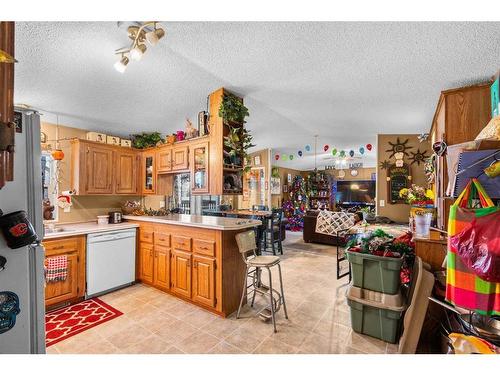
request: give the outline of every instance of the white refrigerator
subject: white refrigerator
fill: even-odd
[[[15,293],[19,298],[19,305],[20,311],[16,318],[16,324],[9,330],[0,334],[0,354],[11,354],[16,353],[25,354],[45,353],[44,298],[44,250],[42,246],[36,244],[17,249],[11,249],[7,246],[4,237],[0,234],[0,256],[5,257],[7,261],[4,269],[0,271],[0,292],[9,291]],[[0,208],[4,214],[20,210],[25,210],[40,239],[43,237],[41,164],[40,135],[40,118],[38,113],[15,108],[22,113],[22,132],[16,133],[15,141],[14,172],[14,181],[8,182],[0,191]]]

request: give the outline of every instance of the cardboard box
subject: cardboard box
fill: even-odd
[[[119,146],[120,144],[120,139],[119,137],[111,136],[107,136],[106,141],[107,144],[115,145]]]
[[[86,139],[91,141],[105,143],[107,142],[107,135],[103,133],[93,132],[87,132],[86,135]]]
[[[130,147],[128,148],[132,147],[132,141],[127,139],[121,139],[120,145],[123,147]]]

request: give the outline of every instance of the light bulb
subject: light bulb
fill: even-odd
[[[158,28],[154,30],[147,33],[146,34],[146,40],[153,46],[155,46],[161,38],[165,35],[165,31],[161,28]]]
[[[133,60],[140,61],[146,51],[147,48],[146,45],[142,44],[138,44],[137,46],[130,51],[130,56]]]
[[[125,56],[123,56],[120,61],[117,61],[114,65],[115,70],[116,70],[121,73],[124,73],[129,62],[129,59]]]

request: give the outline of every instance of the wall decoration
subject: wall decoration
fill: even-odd
[[[353,157],[354,157],[354,153],[355,154],[353,150],[350,150],[349,153],[350,156]]]
[[[332,154],[334,157],[337,153],[337,150],[338,149],[334,148],[332,150]]]
[[[383,160],[385,161],[380,162],[379,167],[380,165],[380,169],[385,169],[387,170],[389,168],[390,164],[391,163],[387,160]]]
[[[345,157],[345,151],[343,150],[341,150],[339,154],[340,157]]]
[[[310,145],[306,145],[305,147],[305,151],[309,152],[311,150],[311,146]]]
[[[350,171],[350,175],[353,177],[359,176],[358,175],[359,173],[357,169],[353,169]]]
[[[446,151],[447,147],[447,146],[446,142],[442,141],[437,141],[439,142],[435,142],[432,146],[432,148],[434,152],[437,156],[443,156]]]
[[[288,159],[288,155],[284,154],[281,156],[281,157],[283,161],[287,161]]]
[[[409,152],[413,155],[408,158],[412,161],[411,164],[417,163],[417,165],[420,165],[420,163],[424,163],[426,158],[430,157],[427,154],[427,150],[425,150],[422,153],[418,147],[417,152],[413,152],[411,151]]]
[[[367,144],[366,147],[367,150],[370,151],[372,150],[372,145],[371,144]]]
[[[257,166],[261,164],[261,160],[260,155],[258,155],[254,157],[254,165]]]
[[[402,167],[404,164],[404,153],[402,152],[397,152],[396,154],[395,152],[394,158],[396,159],[395,164],[398,167]]]
[[[329,145],[324,145],[323,149],[324,149],[325,152],[327,152],[329,148]]]
[[[287,193],[288,191],[288,185],[283,185],[283,193]]]
[[[275,155],[275,159],[277,162],[280,158],[280,155],[276,154],[278,155]]]
[[[289,160],[293,160],[294,159],[294,155],[290,154],[292,155],[289,155]]]
[[[389,166],[387,173],[387,200],[390,204],[403,203],[405,202],[399,193],[402,189],[407,188],[411,179],[409,166],[406,163],[401,166],[397,166],[395,163]]]
[[[343,170],[339,170],[338,174],[338,178],[340,179],[344,179],[345,177],[345,171]]]
[[[300,149],[298,152],[299,157],[302,157],[303,155],[303,153]]]
[[[291,184],[292,180],[292,176],[289,172],[289,174],[287,174],[287,180],[288,184]]]
[[[9,291],[2,291],[0,294],[0,334],[4,333],[8,331],[15,326],[16,321],[16,317],[20,312],[19,300],[18,296],[14,293]]]
[[[496,78],[496,79],[490,88],[491,106],[491,113],[492,117],[496,117],[496,116],[500,115],[500,102],[499,98],[500,84],[500,78]]]
[[[363,155],[365,151],[366,150],[362,147],[359,148],[359,152],[362,156]]]
[[[270,181],[271,185],[271,194],[274,195],[280,195],[281,193],[281,181],[280,177],[271,177]]]
[[[405,156],[410,156],[408,152],[409,149],[413,148],[413,146],[408,146],[409,139],[404,140],[406,141],[401,142],[399,137],[398,137],[396,142],[395,143],[389,142],[391,141],[388,142],[391,147],[385,151],[391,153],[389,157],[389,158],[393,157],[396,153],[402,152]]]
[[[198,136],[198,130],[194,128],[192,123],[189,118],[186,118],[185,129],[185,133],[186,139],[188,139],[193,138]]]

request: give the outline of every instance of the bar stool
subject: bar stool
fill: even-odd
[[[259,311],[257,314],[266,319],[271,319],[273,324],[274,332],[277,332],[276,328],[275,313],[283,306],[285,318],[288,319],[282,279],[280,260],[279,256],[258,256],[255,251],[256,249],[256,239],[254,230],[240,233],[235,236],[239,250],[246,265],[244,283],[240,302],[236,318],[239,318],[244,298],[253,292],[251,306],[253,307],[255,299],[256,293],[269,298],[269,305]],[[281,293],[273,288],[271,268],[275,266],[278,267],[280,286]],[[266,267],[269,277],[269,286],[264,285],[261,280],[261,269]],[[252,277],[252,283],[248,286],[248,278]]]

